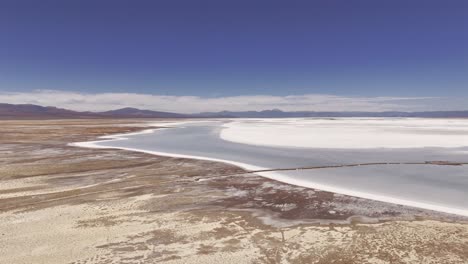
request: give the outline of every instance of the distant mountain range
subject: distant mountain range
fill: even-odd
[[[378,112],[358,112],[354,111],[332,112],[301,111],[283,111],[276,109],[271,110],[257,111],[232,112],[228,111],[216,112],[210,112],[198,114],[198,115],[203,116],[218,115],[228,117],[253,118],[277,118],[310,117],[407,117],[438,118],[444,118],[455,117],[464,118],[468,117],[468,111],[438,111],[416,112],[400,112],[396,111]]]
[[[47,107],[29,104],[20,104],[16,105],[12,104],[0,104],[0,119],[68,119],[91,118],[185,118],[192,117],[188,115],[174,113],[144,110],[133,108],[124,108],[116,110],[101,112],[82,112],[53,107]]]
[[[7,119],[64,119],[97,118],[239,118],[276,118],[299,117],[407,117],[438,118],[468,118],[468,111],[439,111],[417,112],[325,112],[303,111],[287,112],[276,109],[271,110],[257,111],[231,112],[232,111],[209,112],[194,114],[184,114],[147,110],[143,110],[135,108],[124,108],[110,111],[100,112],[92,112],[88,111],[84,112],[70,110],[54,107],[47,107],[29,104],[0,104],[0,119],[6,120]]]

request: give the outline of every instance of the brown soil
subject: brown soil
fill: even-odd
[[[468,263],[468,226],[462,218],[438,213],[293,186],[265,179],[233,166],[220,163],[164,157],[113,149],[89,149],[66,146],[70,142],[93,140],[100,135],[139,131],[149,120],[55,120],[51,121],[0,121],[0,263],[281,263]]]

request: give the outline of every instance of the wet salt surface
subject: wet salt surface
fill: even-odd
[[[223,160],[249,169],[268,168],[287,168],[385,162],[418,162],[435,161],[468,162],[468,147],[450,148],[433,147],[427,148],[387,148],[343,149],[258,146],[227,141],[220,138],[220,133],[227,121],[182,123],[173,128],[156,130],[152,133],[133,134],[124,138],[128,140],[117,139],[92,143],[96,147],[111,147],[143,151],[159,154],[219,160]],[[293,184],[361,197],[407,205],[462,215],[468,215],[468,166],[408,165],[373,165],[366,166],[268,172],[259,173],[260,175]]]

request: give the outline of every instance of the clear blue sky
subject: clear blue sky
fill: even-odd
[[[169,95],[194,95],[208,97],[261,94],[274,95],[307,94],[326,94],[354,96],[468,96],[468,0],[393,0],[389,1],[369,0],[316,0],[302,1],[248,0],[223,1],[185,0],[126,1],[112,0],[75,1],[1,0],[0,5],[0,91],[28,91],[36,89],[54,89],[91,93],[114,92],[127,92]]]

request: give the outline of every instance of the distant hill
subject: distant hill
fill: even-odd
[[[181,118],[192,117],[189,115],[179,114],[177,113],[163,112],[147,110],[143,110],[135,108],[124,108],[120,109],[97,113],[104,116],[114,117],[129,118],[152,118],[156,117],[163,118]]]
[[[64,109],[53,107],[47,107],[29,104],[20,104],[16,105],[12,104],[0,104],[0,119],[48,119],[52,118],[56,119],[65,118],[91,118],[96,116],[97,114],[89,112],[80,112]]]
[[[229,111],[199,113],[197,114],[183,114],[139,109],[135,108],[125,108],[102,112],[85,112],[75,111],[54,107],[48,107],[30,104],[0,104],[0,119],[6,120],[21,119],[69,119],[92,118],[276,118],[299,117],[411,117],[434,118],[468,118],[468,111],[442,111],[420,112],[323,112],[303,111],[287,112],[276,109],[271,110],[235,112]]]

